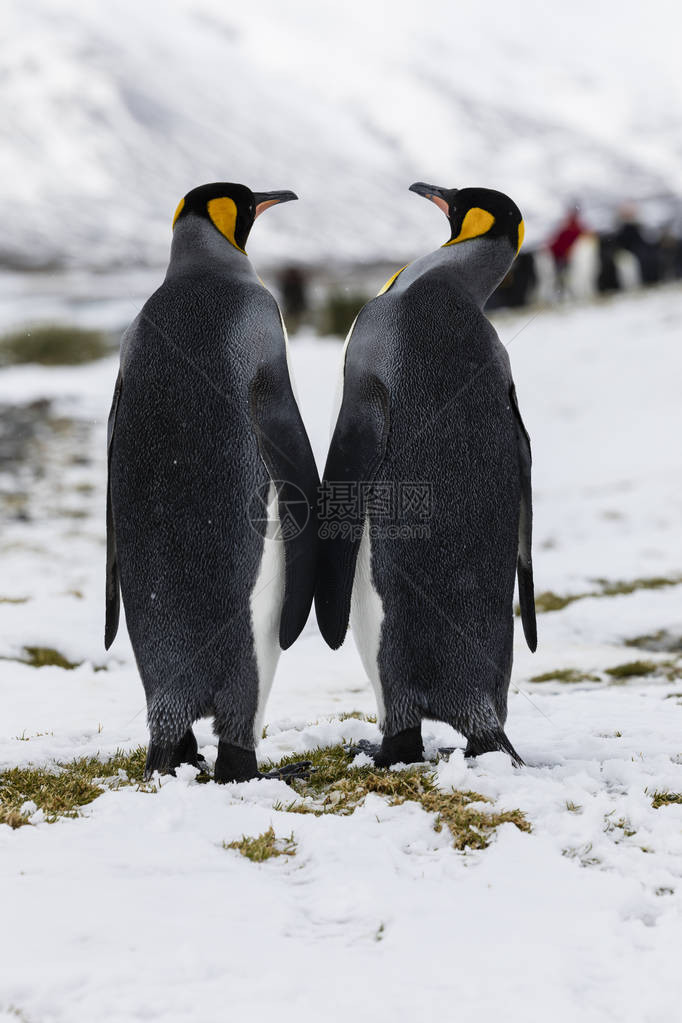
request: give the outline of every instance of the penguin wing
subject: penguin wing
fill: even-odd
[[[372,370],[347,358],[343,397],[326,464],[324,479],[328,494],[330,484],[343,486],[373,481],[385,455],[389,428],[389,392],[385,385]],[[357,558],[361,540],[362,527],[354,523],[333,522],[338,529],[328,529],[320,544],[320,562],[315,600],[317,619],[323,637],[332,650],[342,646],[348,627],[352,592]]]
[[[116,420],[122,387],[122,376],[119,370],[114,392],[113,399],[108,421],[107,448],[108,470],[107,491],[106,528],[107,546],[106,585],[105,649],[109,649],[117,633],[120,613],[120,595],[119,578],[111,492],[111,459]]]
[[[512,383],[509,391],[511,406],[515,417],[518,446],[521,488],[517,569],[521,615],[525,638],[531,651],[535,652],[537,645],[537,634],[532,559],[532,524],[531,453],[530,438],[521,417],[514,384]]]
[[[317,530],[317,504],[319,477],[312,450],[292,388],[282,335],[274,336],[265,344],[261,361],[250,386],[250,413],[261,457],[278,492],[278,508],[285,555],[285,587],[283,607],[280,621],[279,640],[282,650],[291,646],[305,626],[313,601],[317,568],[318,535]]]

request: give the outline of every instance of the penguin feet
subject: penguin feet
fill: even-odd
[[[376,767],[385,768],[398,763],[410,764],[424,761],[424,752],[420,725],[399,732],[392,736],[384,736],[381,745],[374,744],[366,740],[361,740],[348,750],[353,755],[364,753],[371,757]]]
[[[464,747],[437,747],[437,754],[441,756],[448,756],[454,752],[458,750],[462,750]]]
[[[203,757],[199,754],[197,742],[191,727],[176,745],[161,744],[150,739],[145,767],[144,779],[149,781],[155,771],[164,774],[174,775],[176,768],[185,763],[195,767],[202,771],[208,771],[208,766]]]
[[[272,778],[287,781],[294,779],[305,779],[309,778],[312,771],[312,761],[301,761],[296,763],[290,764],[270,771],[265,773],[259,773],[258,777],[266,779]]]
[[[255,751],[242,748],[221,739],[218,745],[218,753],[214,769],[214,782],[221,783],[240,782],[250,780],[259,776]]]
[[[525,766],[524,762],[511,743],[502,729],[487,731],[474,736],[469,736],[464,754],[465,758],[472,758],[489,752],[504,751],[510,756],[515,767]]]
[[[303,761],[264,773],[258,771],[255,751],[242,748],[223,740],[219,740],[218,753],[214,771],[214,780],[218,783],[240,782],[255,779],[268,779],[272,778],[288,781],[294,778],[305,778],[309,776],[311,767],[311,761]]]

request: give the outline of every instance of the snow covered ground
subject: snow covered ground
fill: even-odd
[[[277,809],[295,796],[278,780],[231,786],[198,785],[189,769],[151,795],[128,787],[106,792],[74,819],[0,831],[0,1022],[123,1023],[140,1019],[177,1023],[238,1018],[241,1012],[284,1021],[452,1019],[664,1023],[679,1019],[682,930],[682,805],[652,806],[653,792],[682,792],[682,683],[680,654],[625,645],[627,640],[655,635],[672,649],[682,634],[679,584],[604,595],[605,583],[682,579],[682,402],[681,289],[668,288],[579,308],[498,317],[498,331],[510,348],[521,406],[534,444],[536,589],[561,596],[596,593],[539,616],[539,652],[529,654],[519,627],[507,733],[529,765],[517,771],[498,753],[465,764],[459,751],[437,765],[440,786],[474,790],[493,799],[496,809],[521,809],[533,826],[529,835],[505,823],[485,851],[460,853],[414,802],[392,807],[374,795],[350,816],[304,816]],[[116,371],[114,359],[74,369],[13,368],[0,371],[0,405],[51,399],[51,423],[38,430],[23,473],[0,477],[0,490],[17,492],[1,538],[0,661],[0,770],[128,749],[146,741],[144,699],[124,629],[107,655],[103,649],[105,421]],[[336,655],[325,648],[312,620],[297,644],[282,657],[268,709],[261,759],[376,734],[368,721],[338,718],[345,711],[374,712],[373,697],[350,638]],[[323,461],[340,344],[301,336],[291,345],[303,408],[319,461]],[[298,853],[256,864],[222,845],[271,826],[280,837],[294,833]],[[25,646],[55,647],[80,668],[33,667],[17,662]],[[429,747],[462,742],[447,726],[428,728]],[[620,677],[606,670],[637,660],[649,661],[648,674]],[[535,676],[574,669],[582,681],[531,681]],[[197,730],[209,759],[216,754],[208,721]]]

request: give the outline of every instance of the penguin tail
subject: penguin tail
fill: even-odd
[[[468,758],[475,757],[490,752],[502,751],[509,755],[515,767],[525,766],[524,761],[517,752],[501,727],[493,728],[468,736],[467,746],[464,755]]]
[[[168,773],[171,766],[171,762],[173,757],[174,747],[170,745],[161,744],[151,740],[149,744],[145,766],[144,775],[144,780],[147,781],[151,779],[156,770],[161,774]]]

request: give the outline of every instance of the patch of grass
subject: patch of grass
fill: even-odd
[[[634,637],[625,641],[625,645],[627,646],[654,652],[675,653],[682,653],[682,637],[674,635],[662,628],[655,633]]]
[[[244,836],[240,840],[229,843],[223,842],[223,848],[236,850],[243,856],[254,862],[262,862],[273,857],[286,856],[295,856],[297,849],[297,844],[294,838],[293,831],[287,838],[277,839],[272,825],[268,830],[256,837]]]
[[[0,597],[0,604],[8,604],[17,605],[26,603],[31,599],[28,597]]]
[[[574,848],[567,848],[562,851],[562,855],[572,859],[578,859],[582,866],[598,866],[602,861],[592,852],[593,848],[592,843],[589,842],[582,846]]]
[[[659,666],[654,662],[641,660],[629,662],[606,669],[606,674],[613,678],[617,679],[648,676],[654,674],[659,670]]]
[[[582,599],[586,594],[580,594],[561,596],[551,591],[545,591],[535,596],[535,606],[538,613],[550,612],[560,610],[564,608],[575,601]],[[520,614],[520,608],[518,613]]]
[[[646,590],[657,589],[678,585],[682,582],[682,577],[646,577],[628,581],[620,581],[612,582],[608,580],[599,578],[594,581],[601,587],[600,596],[626,595],[642,589]]]
[[[25,663],[33,667],[56,666],[67,670],[71,670],[79,666],[83,662],[71,662],[62,654],[54,648],[35,646],[29,646],[24,648],[26,657],[21,660]]]
[[[535,600],[536,612],[542,613],[560,610],[576,601],[591,597],[600,598],[622,595],[627,595],[642,589],[646,590],[659,589],[682,584],[682,576],[671,577],[645,577],[627,581],[611,581],[604,579],[594,579],[600,589],[565,595],[556,594],[552,591],[545,591],[536,595]],[[520,607],[516,604],[515,609],[516,616],[520,615]]]
[[[142,746],[128,753],[120,751],[104,762],[95,757],[86,757],[48,767],[12,768],[0,774],[0,822],[16,828],[29,823],[26,815],[21,813],[22,804],[32,802],[43,811],[46,821],[51,823],[62,817],[77,817],[81,808],[94,800],[109,786],[107,779],[116,779],[117,785],[128,784],[142,787],[146,751]],[[120,771],[125,773],[119,779]]]
[[[625,818],[621,818],[616,821],[607,821],[606,829],[604,830],[611,831],[617,829],[622,831],[624,836],[628,838],[633,837],[636,833],[636,829],[634,829],[629,821]]]
[[[23,648],[25,656],[16,658],[0,657],[0,660],[10,660],[36,668],[48,666],[55,666],[67,670],[72,670],[80,666],[84,661],[72,662],[57,650],[49,647],[30,646]],[[108,670],[106,664],[92,665],[95,672]]]
[[[5,1010],[8,1015],[13,1016],[22,1023],[30,1023],[29,1017],[25,1013],[23,1010],[13,1005],[9,1005]]]
[[[569,668],[565,669],[558,669],[531,677],[530,682],[541,683],[555,681],[563,683],[600,682],[601,680],[599,676],[583,672],[577,669]]]
[[[14,736],[15,740],[29,742],[33,738],[38,738],[49,735],[53,736],[55,732],[37,732],[30,736],[27,736],[25,730],[20,735]]]
[[[571,813],[578,814],[582,813],[582,805],[569,800],[570,801],[566,801],[566,809]]]
[[[337,715],[334,715],[334,720],[342,722],[348,720],[357,720],[376,724],[377,720],[376,715],[367,714],[357,711],[352,711],[350,712],[343,712]]]
[[[531,831],[530,824],[520,810],[496,811],[482,808],[480,804],[490,804],[489,798],[472,791],[443,792],[437,788],[435,773],[426,765],[419,765],[400,770],[377,769],[373,766],[351,767],[353,757],[340,745],[305,753],[315,769],[307,780],[295,779],[290,783],[306,801],[292,804],[283,809],[300,813],[349,815],[372,793],[384,797],[392,807],[410,801],[418,803],[427,812],[435,815],[434,830],[440,832],[444,825],[449,828],[455,849],[482,849],[487,846],[495,829],[504,823],[512,823],[522,831]],[[300,758],[296,755],[267,766],[264,770],[294,762]]]
[[[0,366],[34,363],[45,365],[75,365],[102,358],[110,353],[112,348],[105,334],[99,331],[85,329],[73,326],[51,325],[47,324],[28,328],[10,333],[0,338]]]
[[[676,793],[665,791],[657,791],[653,793],[652,806],[657,809],[665,805],[671,805],[682,804],[682,793]]]

